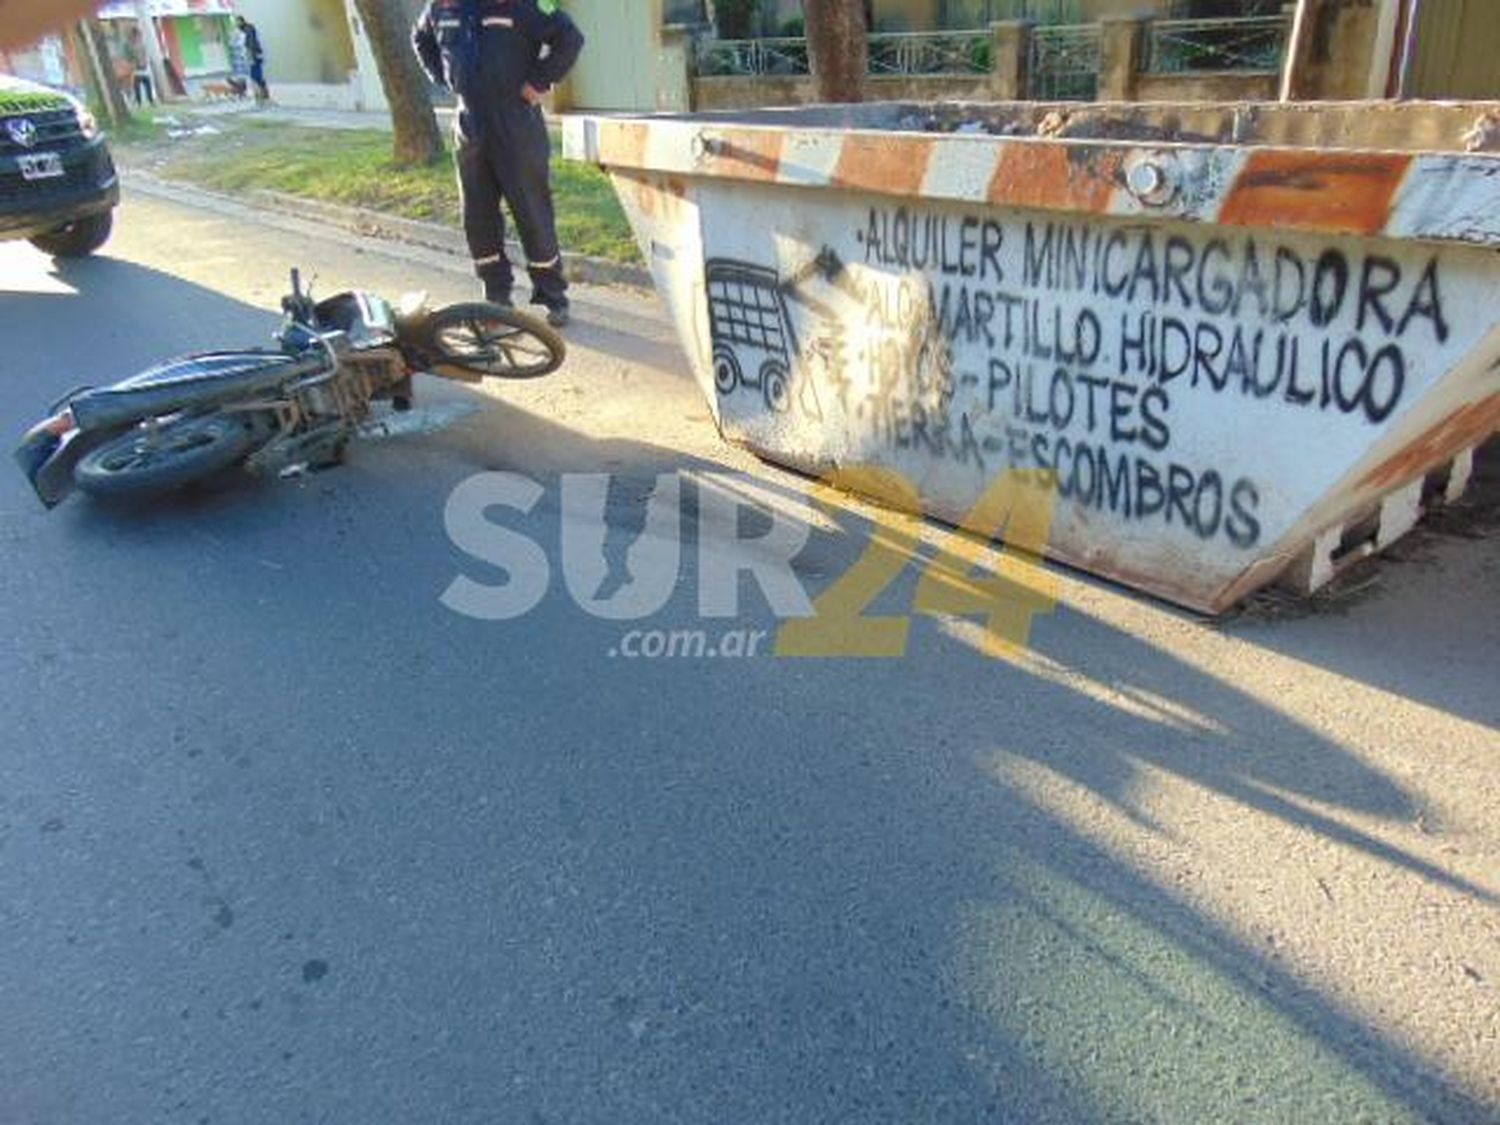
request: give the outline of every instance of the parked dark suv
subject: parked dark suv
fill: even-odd
[[[42,251],[60,257],[81,257],[96,251],[108,239],[119,194],[118,176],[104,140],[91,114],[81,103],[61,92],[0,74],[0,239],[27,238]]]

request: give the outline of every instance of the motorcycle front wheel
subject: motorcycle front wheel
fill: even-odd
[[[551,373],[561,365],[566,354],[566,345],[561,336],[541,319],[487,302],[451,305],[434,311],[422,326],[424,350],[433,358],[435,366],[451,366],[477,375],[513,379],[535,378]]]
[[[182,418],[163,424],[142,424],[89,452],[74,469],[74,481],[83,492],[102,497],[149,494],[168,490],[208,476],[244,458],[256,441],[242,416],[218,413]]]

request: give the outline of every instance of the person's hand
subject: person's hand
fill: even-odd
[[[521,89],[521,93],[524,100],[529,104],[535,106],[541,104],[545,98],[545,94],[537,89],[529,83],[524,83]]]

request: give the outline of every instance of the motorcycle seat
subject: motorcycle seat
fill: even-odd
[[[131,423],[147,416],[213,405],[229,399],[273,390],[288,380],[317,372],[327,366],[328,360],[319,352],[297,356],[280,352],[250,351],[199,354],[180,358],[152,367],[110,386],[88,390],[71,399],[69,406],[79,427],[85,431]]]

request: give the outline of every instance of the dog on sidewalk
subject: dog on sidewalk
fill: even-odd
[[[222,80],[203,82],[200,88],[202,95],[208,100],[245,100],[248,96],[248,83],[243,77],[231,75]]]

